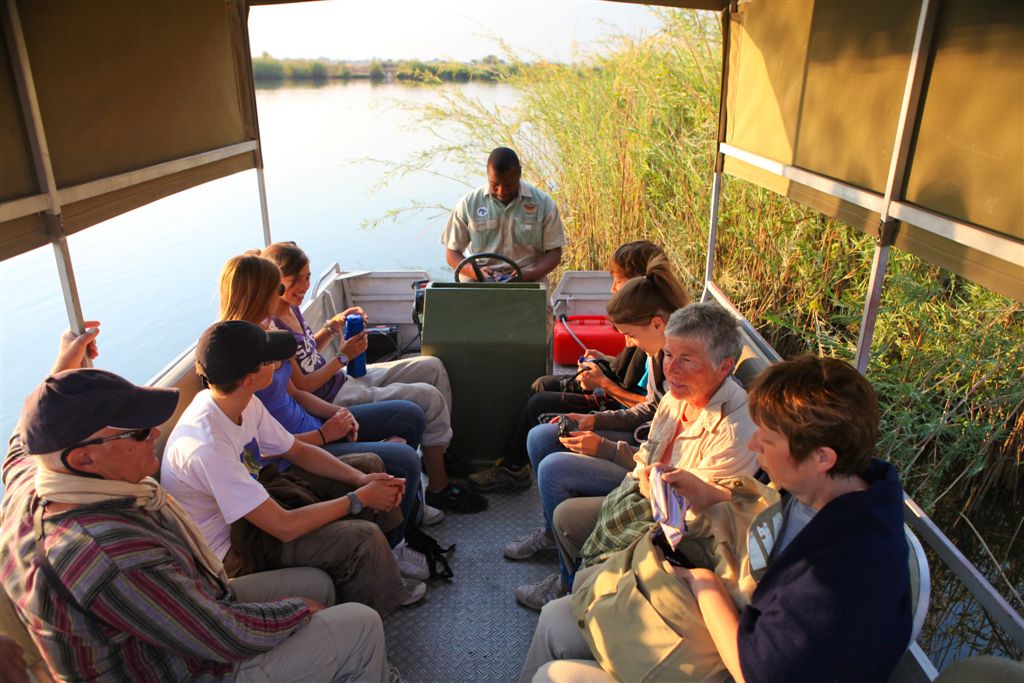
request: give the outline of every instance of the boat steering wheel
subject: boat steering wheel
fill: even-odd
[[[466,265],[471,266],[478,281],[487,281],[478,262],[484,259],[491,259],[500,261],[512,267],[513,271],[513,275],[507,282],[522,282],[522,270],[518,263],[500,254],[488,252],[470,255],[462,260],[454,269],[454,280],[456,283],[460,282],[460,274]]]

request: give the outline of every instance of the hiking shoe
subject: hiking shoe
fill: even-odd
[[[562,585],[559,573],[554,573],[537,583],[524,585],[515,589],[515,595],[518,602],[531,609],[540,611],[544,605],[567,594],[567,590]]]
[[[428,503],[423,506],[423,510],[420,521],[420,526],[430,526],[438,524],[444,520],[444,512]]]
[[[408,593],[408,597],[404,601],[400,603],[400,606],[408,606],[414,604],[423,598],[427,589],[426,584],[418,580],[407,578],[403,578],[403,582]]]
[[[531,471],[529,465],[523,465],[519,468],[509,465],[502,457],[491,468],[473,474],[469,476],[470,481],[482,491],[496,491],[508,489],[521,489],[528,488],[532,481]]]
[[[425,491],[425,499],[429,507],[433,506],[440,509],[460,513],[475,513],[485,510],[488,506],[487,498],[464,487],[456,483],[450,483],[446,488],[439,492]]]
[[[503,553],[506,558],[517,560],[526,559],[543,550],[556,549],[554,538],[542,527],[533,530],[526,535],[505,545]]]
[[[404,539],[398,544],[392,550],[402,576],[408,579],[415,579],[419,581],[425,581],[430,578],[430,572],[427,560],[425,555],[415,550],[407,545]]]

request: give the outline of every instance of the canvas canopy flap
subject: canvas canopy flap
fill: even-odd
[[[57,193],[64,234],[70,234],[183,189],[257,165],[259,151],[244,7],[234,0],[20,0],[15,3]],[[0,79],[0,146],[0,258],[7,258],[49,242],[43,215],[49,205],[25,114],[26,92],[17,85],[18,51],[9,26],[5,26]]]
[[[921,5],[918,1],[891,0],[780,2],[753,0],[739,3],[729,19],[726,149],[725,171],[801,202],[877,236]],[[894,245],[1012,298],[1024,299],[1024,4],[1007,0],[944,0],[939,6],[917,121],[913,130],[903,195],[889,213],[899,219]],[[927,214],[982,229],[938,234]],[[743,151],[774,162],[778,169],[744,156]],[[802,182],[801,170],[815,175],[816,183]]]

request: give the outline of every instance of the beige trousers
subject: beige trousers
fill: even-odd
[[[605,497],[579,497],[565,500],[556,507],[552,519],[552,526],[558,550],[565,567],[573,569],[581,556],[582,547],[596,526],[602,502]]]
[[[388,667],[383,629],[379,615],[364,605],[351,603],[329,607],[319,612],[284,641],[271,650],[238,663],[234,672],[237,681],[260,683],[295,681],[388,681]],[[334,589],[331,579],[324,572],[309,568],[292,568],[255,574],[231,580],[231,587],[239,601],[262,602],[284,597],[305,597],[329,606],[333,603]]]
[[[452,437],[451,420],[452,395],[448,374],[439,358],[428,356],[417,356],[389,362],[367,365],[367,374],[359,378],[348,377],[333,401],[336,405],[349,406],[388,400],[407,400],[417,404],[425,413],[426,425],[422,440],[422,446],[447,446]]]

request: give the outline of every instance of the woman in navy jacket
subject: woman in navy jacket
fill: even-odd
[[[879,412],[874,391],[862,376],[842,361],[809,356],[770,367],[759,377],[749,394],[751,415],[758,428],[750,444],[763,468],[783,493],[783,525],[777,530],[767,569],[747,607],[738,612],[713,571],[677,569],[677,573],[691,588],[723,662],[737,683],[771,683],[787,681],[885,681],[908,646],[912,625],[907,543],[903,532],[902,489],[894,467],[872,457],[879,430]],[[695,489],[707,485],[678,473],[667,473],[665,477],[694,502],[701,497]]]

